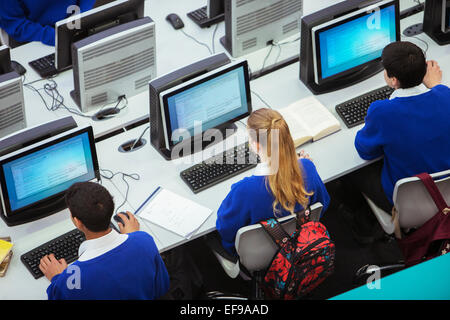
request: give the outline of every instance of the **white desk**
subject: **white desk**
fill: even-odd
[[[132,153],[121,153],[116,149],[124,142],[137,138],[147,125],[144,125],[108,139],[97,144],[100,162],[109,169],[115,171],[124,171],[128,173],[138,173],[142,179],[137,182],[133,180],[130,184],[130,191],[128,201],[130,208],[135,210],[139,207],[157,186],[161,186],[188,198],[213,210],[213,214],[193,237],[198,237],[214,230],[217,210],[230,189],[231,185],[244,177],[253,174],[251,170],[241,174],[195,195],[190,190],[178,176],[181,171],[211,156],[210,151],[213,147],[193,156],[195,162],[191,162],[189,157],[175,161],[166,161],[150,144],[148,133],[145,137],[148,141],[146,146]],[[338,132],[318,141],[303,145],[298,149],[305,149],[311,156],[323,181],[327,182],[331,181],[371,163],[360,158],[354,146],[355,135],[362,125],[348,130],[335,111],[335,105],[351,98],[385,85],[383,73],[381,72],[374,77],[353,86],[317,97],[341,122],[342,129]],[[298,78],[299,64],[297,63],[250,82],[251,88],[276,110],[301,99],[313,95]],[[423,34],[418,37],[428,42],[429,47],[427,55],[429,59],[438,59],[444,72],[443,84],[450,85],[450,46],[442,47],[438,46],[427,36]],[[150,232],[163,243],[162,251],[167,250],[188,241],[155,225],[150,225]],[[402,29],[419,21],[422,15],[418,14],[402,21]],[[236,139],[240,142],[245,142],[245,131],[240,123],[237,123],[239,129],[237,134],[228,140]],[[254,94],[252,99],[255,110],[265,106]],[[125,185],[116,184],[119,190],[124,193]],[[421,42],[413,38],[409,40],[423,46]]]
[[[150,144],[149,135],[145,136],[147,143],[145,147],[132,153],[124,154],[117,151],[118,146],[124,142],[138,137],[146,125],[139,127],[97,143],[97,151],[101,168],[128,173],[137,173],[142,177],[140,181],[129,180],[130,190],[127,204],[121,209],[134,211],[157,186],[161,186],[188,198],[213,210],[213,213],[192,239],[214,230],[217,210],[232,184],[252,174],[251,170],[195,195],[190,190],[179,177],[179,172],[193,164],[164,160]],[[21,254],[74,228],[67,216],[69,212],[65,210],[45,219],[10,229],[0,220],[0,235],[10,235],[15,243],[13,259],[6,276],[0,279],[0,299],[46,299],[45,290],[49,282],[44,278],[35,281],[20,261]],[[202,30],[194,25],[183,13],[205,5],[203,0],[181,1],[162,1],[150,0],[150,15],[157,22],[158,74],[163,74],[207,55],[209,51],[174,31],[163,19],[168,12],[176,12],[184,19],[187,32],[201,40],[206,42],[213,29]],[[367,164],[364,160],[360,159],[353,146],[354,137],[359,127],[348,130],[342,123],[342,130],[322,140],[302,146],[312,157],[320,175],[325,182],[330,181]],[[312,94],[298,79],[298,63],[255,80],[251,84],[251,88],[274,108],[280,108]],[[98,137],[148,115],[148,93],[129,98],[130,105],[126,113],[115,119],[100,123],[93,123],[95,133]],[[384,85],[382,73],[354,86],[317,97],[325,106],[335,114],[334,108],[336,104],[368,91]],[[13,50],[12,57],[28,68],[27,81],[35,80],[38,76],[26,65],[30,58],[36,58],[50,53],[52,48],[33,43]],[[172,233],[149,223],[141,222],[142,230],[146,230],[153,236],[160,251],[167,250],[188,241]],[[450,85],[450,46],[440,47],[424,34],[420,37],[429,43],[428,58],[438,60],[444,72],[444,83]],[[59,117],[68,114],[64,111],[47,114],[37,96],[30,92],[26,96],[27,109],[31,107],[30,114],[35,114],[37,123],[46,117]],[[104,183],[114,196],[117,204],[122,202],[127,187],[117,176],[112,183],[104,180]],[[72,71],[67,71],[56,78],[60,89],[67,102],[71,101],[68,92],[73,89]],[[325,6],[336,2],[331,0],[305,0],[305,14],[308,6]],[[422,13],[402,21],[402,29],[421,20]],[[238,141],[244,142],[245,132],[242,125],[238,123],[239,131],[229,139],[239,137]],[[254,110],[265,106],[257,97],[253,96]],[[219,27],[217,35],[223,34],[223,22]],[[83,125],[85,120],[75,116],[77,122]],[[266,54],[260,51],[260,63]],[[222,50],[221,44],[216,44],[216,50]],[[401,1],[402,6],[406,1],[413,5],[412,0]],[[409,39],[421,46],[420,41]],[[177,51],[178,46],[184,49]],[[208,154],[209,148],[203,154]]]
[[[206,0],[179,1],[175,0],[147,0],[145,4],[145,15],[150,16],[156,23],[156,51],[157,75],[160,76],[204,58],[210,55],[209,50],[186,37],[180,30],[175,30],[165,19],[169,13],[177,13],[184,22],[185,26],[183,30],[200,41],[206,43],[212,50],[212,43],[214,26],[202,30],[185,14],[206,5]],[[71,114],[67,110],[61,109],[53,112],[47,111],[37,94],[29,89],[25,88],[25,102],[27,117],[30,121],[30,125],[39,124],[47,120],[72,115],[80,126],[92,125],[94,130],[94,136],[98,138],[125,127],[138,121],[148,118],[149,110],[149,96],[147,91],[132,97],[127,97],[129,104],[116,118],[101,121],[97,121]],[[26,78],[26,83],[40,79],[37,73],[28,65],[29,61],[39,58],[54,52],[54,48],[39,43],[33,42],[14,49],[11,53],[13,59],[19,62],[27,69]],[[64,98],[66,105],[74,109],[78,109],[70,96],[70,91],[74,89],[72,69],[57,75],[54,79],[58,85],[58,90]],[[289,44],[283,45],[280,53],[278,48],[274,48],[267,60],[265,70],[277,61],[279,62],[299,54],[299,41]],[[248,59],[250,69],[256,73],[260,70],[270,49],[265,48],[241,58]],[[305,15],[337,2],[332,0],[305,0],[304,9]],[[215,53],[226,52],[219,40],[225,33],[225,22],[220,22],[214,40]],[[40,82],[34,85],[41,89],[44,82]],[[100,107],[86,114],[93,115]]]

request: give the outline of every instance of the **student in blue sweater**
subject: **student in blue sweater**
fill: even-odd
[[[384,159],[359,171],[350,177],[353,186],[370,198],[378,206],[390,214],[393,206],[393,192],[396,182],[403,178],[413,176],[422,172],[433,173],[450,169],[450,89],[446,86],[441,84],[442,73],[436,61],[426,61],[425,56],[420,48],[409,42],[396,42],[389,45],[383,50],[382,59],[386,83],[395,90],[389,99],[374,102],[368,110],[364,126],[357,134],[355,140],[355,147],[361,157],[366,160],[372,160],[380,157]]]
[[[89,10],[94,6],[95,0],[4,0],[0,0],[0,28],[6,31],[11,38],[18,42],[24,42],[39,41],[47,45],[55,46],[55,31],[54,26],[56,22],[65,19],[74,12],[68,10],[69,7],[75,5],[79,7],[81,12]]]
[[[252,149],[259,155],[261,162],[257,166],[253,175],[233,184],[229,193],[223,201],[217,213],[216,227],[221,239],[223,247],[229,255],[236,255],[234,246],[236,234],[239,228],[256,223],[274,217],[280,217],[301,211],[309,204],[321,202],[326,210],[330,201],[328,193],[311,160],[304,158],[299,159],[287,124],[279,112],[268,109],[260,109],[253,112],[248,119],[247,126],[249,130],[249,142]],[[276,132],[278,132],[278,140],[271,141],[277,138]]]
[[[113,199],[107,190],[99,184],[90,182],[75,183],[66,193],[66,202],[70,211],[72,220],[76,227],[84,233],[87,240],[80,245],[79,252],[79,259],[69,266],[63,259],[58,260],[51,254],[41,258],[40,269],[51,282],[47,290],[49,300],[71,299],[80,300],[156,299],[165,294],[169,287],[169,277],[165,266],[152,237],[147,233],[139,231],[139,224],[135,217],[129,211],[127,216],[119,213],[125,224],[119,223],[121,233],[112,230],[109,226],[114,207]]]

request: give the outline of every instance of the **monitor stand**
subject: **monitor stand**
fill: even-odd
[[[9,227],[14,226],[34,221],[48,216],[65,209],[67,207],[65,201],[64,195],[58,197],[48,201],[40,205],[26,210],[22,212],[10,217],[6,216],[3,210],[2,206],[0,206],[0,216]]]
[[[313,80],[304,84],[316,95],[323,94],[348,87],[363,81],[370,78],[380,72],[384,69],[380,60],[379,62],[368,65],[344,77],[319,85]]]
[[[220,127],[210,130],[208,136],[208,131],[204,133],[201,137],[196,138],[196,137],[181,142],[176,145],[170,150],[163,148],[157,149],[163,157],[167,160],[173,160],[187,156],[192,155],[218,143],[222,142],[234,134],[237,130],[237,126],[233,123],[229,123]],[[214,138],[216,135],[222,137],[222,139],[216,139]]]

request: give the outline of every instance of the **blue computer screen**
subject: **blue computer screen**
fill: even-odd
[[[381,57],[382,52],[385,46],[392,42],[396,42],[396,27],[395,6],[393,5],[384,8],[375,10],[371,13],[320,32],[319,36],[320,50],[320,59],[322,79],[324,79],[356,67]]]
[[[90,147],[88,131],[81,134],[22,157],[6,163],[2,167],[5,179],[10,206],[12,211],[17,210],[64,191],[70,187],[73,183],[83,181],[88,181],[95,178],[94,166]]]
[[[243,66],[225,73],[171,96],[167,100],[171,128],[173,133],[178,129],[188,130],[190,136],[194,136],[194,126],[201,124],[201,132],[218,126],[239,116],[248,112],[248,107],[244,72],[246,72]],[[177,134],[172,134],[172,141],[177,142],[179,141]]]

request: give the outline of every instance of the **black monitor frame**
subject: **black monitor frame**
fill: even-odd
[[[1,45],[0,48],[0,75],[6,74],[13,71],[12,67],[11,66],[11,62],[10,49],[9,47],[5,45]]]
[[[317,41],[313,37],[312,29],[323,24],[360,10],[386,0],[347,0],[314,13],[303,17],[301,21],[300,67],[299,76],[300,80],[315,94],[323,94],[348,87],[367,79],[382,71],[383,67],[381,62],[381,58],[378,58],[334,76],[330,77],[327,81],[320,81],[318,85],[315,80],[315,59],[317,59],[313,51],[313,41]],[[399,0],[392,0],[390,5],[394,4],[396,9],[396,38],[400,41],[400,19]],[[355,19],[354,15],[350,20]]]
[[[110,28],[116,26],[142,18],[144,15],[144,10],[145,0],[119,0],[97,7],[82,13],[57,22],[55,25],[55,66],[58,71],[62,71],[71,68],[72,64],[72,44],[82,39]],[[77,24],[81,27],[77,29]]]
[[[442,18],[441,29],[443,33],[450,33],[450,0],[442,0]]]
[[[88,133],[90,147],[92,155],[95,179],[101,182],[101,177],[98,162],[92,126],[83,128],[73,130],[40,142],[34,147],[31,146],[23,151],[14,153],[10,156],[4,156],[0,162],[0,182],[2,202],[0,208],[1,210],[0,215],[8,226],[12,226],[37,220],[63,210],[66,206],[64,199],[65,191],[60,192],[14,211],[11,208],[7,188],[5,176],[2,168],[5,163],[10,162],[69,139],[83,134]]]
[[[205,58],[169,73],[153,79],[149,83],[149,106],[150,138],[151,144],[161,155],[165,160],[172,160],[172,155],[170,150],[166,149],[164,135],[160,102],[160,93],[161,93],[182,83],[183,83],[221,67],[230,63],[231,61],[225,53],[219,53]]]
[[[448,8],[450,1],[448,0],[427,0],[425,3],[424,15],[423,26],[423,31],[439,45],[445,45],[450,44],[450,31],[449,29],[445,29],[443,24],[447,13],[445,9],[449,9]],[[446,30],[446,32],[442,31]]]
[[[251,94],[249,80],[248,64],[246,60],[244,60],[226,67],[219,71],[211,71],[211,74],[206,77],[199,79],[166,94],[161,93],[162,105],[161,107],[164,108],[165,135],[167,135],[168,145],[166,144],[166,148],[171,150],[177,145],[181,143],[192,143],[185,141],[174,143],[171,137],[173,131],[171,125],[169,108],[168,103],[168,99],[173,96],[221,76],[233,70],[243,68],[245,89],[246,91],[246,100],[248,108],[246,112],[213,128],[205,130],[195,136],[191,137],[191,140],[195,141],[204,140],[205,136],[209,130],[219,130],[224,134],[226,129],[234,129],[234,123],[249,116],[252,111],[252,107]]]
[[[342,25],[354,20],[362,17],[371,15],[373,13],[371,12],[364,11],[358,14],[350,16],[347,18],[338,22],[333,23],[321,29],[317,32],[315,34],[313,46],[313,48],[315,44],[315,54],[314,58],[315,66],[317,69],[317,81],[319,85],[325,84],[329,82],[333,82],[347,76],[359,71],[365,68],[371,64],[379,64],[381,61],[381,57],[378,58],[352,68],[333,75],[326,78],[322,78],[322,70],[321,57],[320,34],[325,31],[332,29],[340,25]],[[392,6],[398,5],[395,9],[396,31],[396,41],[400,40],[399,11],[398,2],[392,1],[379,7],[381,10]]]

